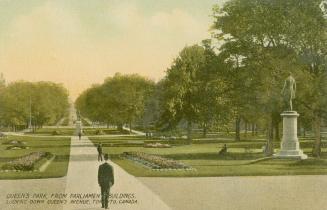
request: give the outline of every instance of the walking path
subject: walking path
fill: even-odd
[[[58,127],[62,125],[66,118],[67,117],[64,117],[62,118],[57,122],[55,126]]]
[[[145,136],[147,134],[145,133],[140,131],[134,130],[132,128],[131,132],[137,135]],[[123,127],[124,130],[130,131],[129,127]]]
[[[74,104],[71,104],[69,110],[69,117],[68,126],[74,126],[74,121],[78,120],[77,119],[76,108],[75,110]]]
[[[289,210],[293,209],[300,210],[320,210],[327,209],[327,175],[311,176],[273,176],[261,177],[257,176],[251,177],[209,177],[189,178],[185,177],[181,178],[138,178],[160,196],[160,198],[170,206],[174,210]]]
[[[97,161],[97,149],[87,137],[82,137],[82,140],[78,140],[78,137],[72,137],[71,142],[71,149],[70,158],[66,182],[66,192],[68,195],[77,194],[83,194],[80,196],[85,196],[85,194],[99,195],[100,189],[97,182],[98,165],[101,163]],[[151,210],[149,209],[166,210],[170,209],[162,200],[135,177],[130,175],[117,165],[111,162],[110,163],[114,168],[115,185],[111,188],[111,193],[114,198],[112,201],[117,203],[109,205],[109,209]],[[88,203],[80,204],[71,204],[63,206],[65,210],[82,209],[101,209],[101,203],[97,203],[95,200],[99,201],[98,197],[95,199],[91,199]],[[129,199],[120,197],[129,195]],[[88,202],[84,199],[79,199],[79,201]]]

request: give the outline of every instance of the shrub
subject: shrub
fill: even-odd
[[[54,130],[53,132],[52,130],[52,135],[60,135],[60,132],[56,130]]]
[[[97,135],[104,135],[105,133],[104,134],[103,130],[96,130],[95,133]]]

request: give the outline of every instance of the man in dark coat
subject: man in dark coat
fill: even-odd
[[[98,155],[98,161],[103,161],[102,154],[102,145],[99,143],[97,147]]]
[[[113,167],[107,162],[109,158],[109,156],[108,154],[104,154],[104,157],[105,163],[104,163],[99,166],[98,175],[98,182],[100,186],[101,190],[101,198],[102,208],[108,209],[108,201],[109,197],[110,189],[114,184],[114,178]]]

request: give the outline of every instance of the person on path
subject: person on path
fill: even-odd
[[[102,208],[108,209],[108,204],[110,189],[114,184],[114,176],[113,167],[107,162],[109,158],[109,156],[108,154],[104,154],[104,157],[105,163],[104,163],[99,166],[98,175],[98,183],[101,189],[101,200]]]
[[[225,143],[223,147],[218,153],[219,155],[223,155],[227,153],[227,146]]]
[[[78,134],[79,140],[81,140],[82,134],[80,130]]]
[[[102,152],[102,146],[100,142],[97,147],[98,155],[98,161],[103,161]]]

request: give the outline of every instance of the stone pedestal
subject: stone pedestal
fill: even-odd
[[[283,118],[283,134],[280,151],[276,154],[274,156],[275,158],[292,159],[307,159],[307,157],[300,148],[299,143],[297,136],[297,119],[299,115],[296,111],[286,111],[281,114]]]
[[[83,133],[82,124],[82,122],[78,120],[77,122],[76,120],[76,124],[75,135],[78,135],[79,133]]]

